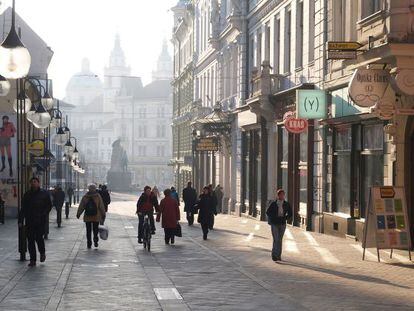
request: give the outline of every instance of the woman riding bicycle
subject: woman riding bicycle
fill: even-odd
[[[151,187],[145,185],[144,191],[141,195],[137,203],[137,209],[136,213],[138,216],[139,221],[138,228],[138,243],[142,243],[143,233],[143,229],[144,219],[145,215],[148,215],[150,221],[151,231],[152,234],[155,234],[155,230],[154,215],[153,217],[155,207],[155,211],[158,211],[158,200],[155,194],[151,191]]]

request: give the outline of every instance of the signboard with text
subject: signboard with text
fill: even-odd
[[[308,122],[306,119],[288,118],[284,121],[285,128],[286,128],[288,132],[295,134],[299,134],[304,132],[307,131],[308,127]]]
[[[204,138],[199,138],[195,140],[195,151],[200,152],[214,152],[219,151],[219,141],[217,137],[206,137]]]
[[[321,90],[297,90],[296,95],[297,99],[296,103],[297,111],[297,118],[307,119],[325,119],[327,116],[327,99],[326,92]]]
[[[409,254],[411,258],[410,250],[411,244],[409,218],[408,219],[407,205],[404,188],[388,186],[382,187],[372,187],[370,191],[370,198],[365,217],[364,236],[362,244],[365,253],[365,248],[374,247],[378,249],[402,249],[409,250]]]

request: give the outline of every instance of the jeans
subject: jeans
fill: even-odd
[[[272,256],[279,259],[281,258],[282,250],[282,242],[285,230],[286,230],[286,224],[279,224],[277,225],[271,224],[271,227],[273,239],[273,243]]]
[[[142,239],[143,237],[143,228],[145,215],[148,215],[150,223],[151,231],[155,232],[156,228],[155,227],[155,223],[153,213],[153,211],[149,211],[151,212],[141,212],[138,216],[139,221],[138,228],[138,239]]]
[[[30,256],[30,260],[32,261],[36,261],[36,243],[40,254],[45,254],[45,244],[43,236],[44,234],[44,230],[45,224],[40,224],[42,225],[28,225],[27,228],[27,232],[28,248]]]
[[[172,244],[173,242],[174,244],[175,238],[175,230],[177,229],[168,228],[164,228],[165,238],[165,243],[168,244],[169,244],[170,240]]]
[[[91,246],[92,244],[92,230],[93,232],[93,240],[96,244],[99,240],[98,234],[99,230],[99,222],[86,222],[86,230],[87,242],[88,246]]]

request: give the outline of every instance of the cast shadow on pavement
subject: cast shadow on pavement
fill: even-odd
[[[335,276],[352,280],[356,280],[366,282],[392,286],[406,289],[410,289],[410,287],[406,286],[399,285],[386,280],[369,276],[364,275],[354,274],[329,269],[315,266],[302,263],[297,263],[289,261],[284,260],[281,264],[309,270],[316,271],[327,274]]]

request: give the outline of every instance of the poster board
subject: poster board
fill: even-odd
[[[384,187],[371,187],[369,203],[366,213],[364,231],[364,238],[362,242],[362,247],[364,248],[363,259],[365,258],[365,248],[377,248],[378,261],[380,261],[379,254],[379,249],[399,249],[408,250],[411,261],[411,254],[410,249],[411,245],[410,228],[406,198],[404,188],[400,187],[395,187],[388,186]]]

